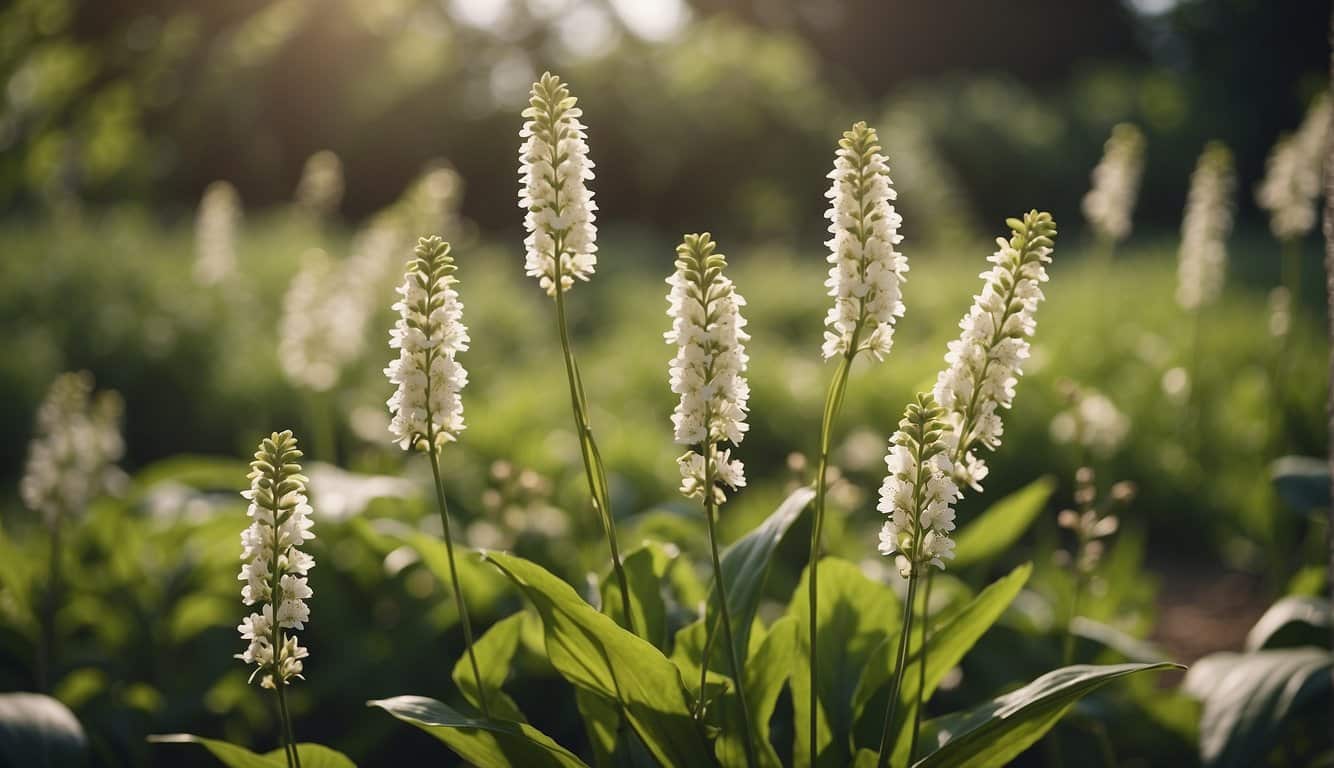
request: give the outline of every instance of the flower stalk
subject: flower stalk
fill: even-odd
[[[908,270],[907,259],[895,249],[902,239],[897,230],[902,219],[893,206],[896,194],[876,131],[860,121],[842,135],[829,178],[832,184],[825,196],[832,202],[825,216],[829,221],[829,277],[825,283],[834,302],[825,320],[823,355],[826,360],[839,358],[825,399],[821,425],[810,552],[808,593],[810,624],[808,637],[810,689],[809,724],[810,765],[815,766],[818,756],[818,569],[828,488],[828,470],[833,428],[842,407],[853,362],[859,353],[867,350],[880,362],[891,352],[895,322],[904,312],[900,291]]]

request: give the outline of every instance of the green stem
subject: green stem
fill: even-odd
[[[605,471],[588,420],[586,403],[581,380],[570,343],[564,307],[563,291],[559,290],[559,259],[557,259],[557,293],[555,299],[560,337],[586,477],[593,504],[600,517],[612,557],[612,567],[620,589],[625,627],[631,632],[635,633],[628,581],[624,571],[615,530],[615,524],[606,485]]]
[[[707,680],[707,673],[712,653],[712,649],[718,617],[714,617],[712,621],[707,620],[707,602],[706,600],[705,618],[706,636],[701,663],[700,686],[694,711],[697,718],[703,717],[705,688]]]
[[[878,768],[887,768],[891,755],[891,750],[889,742],[891,729],[900,695],[904,676],[904,668],[907,662],[908,650],[914,613],[913,606],[915,600],[918,575],[918,565],[914,563],[912,571],[909,575],[907,596],[904,605],[904,618],[900,636],[896,669],[882,730],[882,736],[879,749]]]
[[[814,516],[809,561],[809,668],[810,700],[809,726],[810,730],[810,764],[812,768],[817,764],[818,750],[818,678],[817,645],[818,623],[818,564],[820,552],[827,490],[827,474],[832,428],[843,401],[856,348],[856,335],[848,351],[841,359],[827,392],[822,419],[814,505]]]
[[[926,671],[928,659],[929,625],[930,598],[933,581],[934,571],[928,567],[925,583],[921,614],[922,618],[918,671],[919,675],[916,706],[914,710],[914,717],[909,755],[909,762],[915,757],[920,730],[923,708],[927,700],[926,695]]]
[[[1067,666],[1073,663],[1074,659],[1075,641],[1073,630],[1073,623],[1077,616],[1086,578],[1081,574],[1078,559],[1084,546],[1081,542],[1075,553],[1076,560],[1074,564],[1075,574],[1075,582],[1069,615],[1066,623],[1062,651],[1062,665]]]
[[[50,547],[50,556],[47,587],[43,602],[41,621],[41,639],[39,645],[36,673],[38,690],[49,693],[53,685],[56,636],[56,617],[59,601],[59,593],[61,586],[61,520],[58,516],[51,526]]]
[[[479,666],[475,654],[469,615],[466,608],[465,601],[459,582],[453,547],[446,500],[441,478],[437,454],[438,450],[433,441],[428,450],[434,480],[434,484],[444,533],[453,591],[464,634],[467,652],[474,675],[480,706],[484,717],[490,717],[486,694],[483,687]]]
[[[1290,237],[1282,241],[1282,277],[1283,285],[1288,289],[1293,315],[1300,303],[1302,249],[1300,237]]]
[[[285,694],[286,683],[281,680],[275,680],[277,695],[282,722],[283,737],[285,742],[285,752],[287,756],[289,768],[300,768],[301,764],[297,748],[289,709],[287,705]]]
[[[750,715],[744,691],[743,678],[744,670],[739,661],[729,614],[727,594],[717,541],[716,519],[716,504],[713,498],[713,487],[711,481],[705,489],[706,498],[705,503],[714,570],[715,584],[728,654],[733,675],[744,728],[744,744],[747,761],[747,765],[753,768],[759,764],[754,743]],[[711,478],[707,465],[709,460],[706,454],[706,476]]]

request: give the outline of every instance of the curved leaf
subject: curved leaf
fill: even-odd
[[[0,764],[17,766],[74,765],[82,764],[87,742],[83,729],[73,713],[61,702],[51,697],[33,693],[0,693]]]
[[[782,768],[780,758],[770,741],[769,721],[797,653],[797,622],[792,616],[783,616],[772,625],[745,668],[745,678],[747,701],[753,721],[753,736],[761,768]],[[722,731],[715,743],[715,752],[722,766],[746,766],[745,746],[741,739],[741,714],[739,704],[731,689],[722,697],[721,716]]]
[[[878,648],[897,632],[901,619],[900,600],[890,588],[870,579],[853,563],[832,557],[820,560],[818,633],[819,706],[817,732],[818,762],[820,766],[843,768],[850,762],[850,737],[854,722],[853,696]],[[796,726],[794,757],[798,766],[805,766],[809,758],[810,679],[808,569],[804,572],[787,611],[797,621],[800,646],[789,671]]]
[[[203,747],[228,768],[287,768],[285,750],[281,747],[261,755],[229,742],[201,737],[190,734],[149,735],[148,741],[155,743],[186,743],[197,744]],[[309,743],[298,743],[297,748],[303,768],[357,768],[349,758],[337,751],[319,744]]]
[[[647,541],[641,546],[628,553],[622,562],[631,594],[630,604],[637,633],[662,651],[667,645],[666,606],[662,589],[676,558],[657,542]],[[604,578],[602,584],[602,606],[618,625],[625,626],[619,583],[616,578]]]
[[[915,768],[935,768],[939,766],[954,768],[1000,768],[1007,765],[1051,729],[1078,700],[1116,679],[1145,671],[1183,668],[1180,664],[1077,665],[1061,668],[1043,675],[1022,688],[996,698],[978,707],[931,720],[924,726],[924,741],[941,745],[923,759],[914,764]]]
[[[1032,572],[1031,563],[1026,563],[990,585],[964,606],[944,613],[934,621],[929,637],[924,700],[929,700],[940,681],[996,622],[1023,588]],[[889,700],[889,685],[893,677],[897,651],[897,637],[891,637],[879,648],[856,692],[854,706],[857,723],[855,746],[878,747],[885,710]],[[905,737],[915,716],[919,678],[916,670],[921,650],[911,645],[896,715],[893,763],[900,766],[908,760],[909,739]],[[918,642],[919,634],[913,631],[914,642]]]
[[[420,728],[443,742],[466,761],[481,768],[507,768],[511,766],[555,766],[561,768],[587,768],[582,761],[541,732],[527,724],[495,719],[472,718],[459,713],[441,702],[422,696],[400,696],[389,699],[369,701],[368,706],[379,707],[400,720]]]
[[[488,552],[483,556],[518,586],[535,605],[543,621],[548,657],[560,674],[577,687],[618,703],[624,716],[657,760],[668,765],[706,766],[714,762],[704,738],[691,716],[680,674],[675,666],[650,643],[626,631],[582,600],[573,588],[538,565],[506,553]]]
[[[1256,623],[1248,634],[1245,647],[1248,652],[1269,648],[1299,647],[1307,645],[1318,646],[1327,646],[1330,638],[1332,608],[1329,600],[1317,597],[1288,596],[1275,602]]]
[[[520,612],[503,619],[495,624],[477,640],[473,648],[482,677],[481,688],[485,693],[490,712],[494,716],[518,722],[527,721],[512,698],[501,689],[508,676],[511,662],[519,645],[521,632],[526,613]],[[466,650],[453,667],[452,679],[467,701],[480,710],[481,702],[476,681],[469,657]]]
[[[1271,477],[1279,496],[1295,511],[1304,513],[1314,509],[1321,509],[1330,507],[1331,491],[1329,466],[1325,459],[1300,456],[1284,456],[1271,463]]]
[[[1219,653],[1200,659],[1181,684],[1186,693],[1203,702],[1200,724],[1200,754],[1205,766],[1249,766],[1263,764],[1263,758],[1277,742],[1287,721],[1296,714],[1311,709],[1328,714],[1334,657],[1327,648],[1306,648],[1267,650],[1249,654]]]
[[[951,568],[962,568],[987,562],[1010,548],[1022,536],[1045,507],[1056,485],[1052,477],[1043,477],[994,503],[971,523],[963,528],[957,536],[955,556],[950,564]]]

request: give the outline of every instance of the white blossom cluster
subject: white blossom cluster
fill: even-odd
[[[944,561],[953,559],[955,543],[948,535],[954,528],[955,513],[952,506],[961,494],[954,481],[949,442],[945,439],[949,429],[942,419],[945,414],[931,395],[923,393],[908,406],[897,432],[892,436],[886,457],[887,473],[880,490],[878,510],[888,517],[879,533],[879,550],[882,555],[895,556],[901,576],[908,577],[920,566],[933,565],[944,570]]]
[[[80,513],[94,497],[114,487],[121,475],[114,465],[123,456],[124,446],[120,425],[123,413],[123,401],[113,390],[95,394],[92,376],[86,372],[60,374],[54,381],[36,413],[35,435],[31,442],[23,476],[19,487],[21,499],[28,508],[40,514],[48,526],[55,527],[67,516]]]
[[[321,150],[310,156],[306,161],[295,195],[298,206],[317,218],[325,218],[335,213],[341,203],[345,190],[343,165],[338,155],[329,150]]]
[[[1081,446],[1100,457],[1106,457],[1115,453],[1125,441],[1130,429],[1130,419],[1107,396],[1100,392],[1086,387],[1072,387],[1069,396],[1071,406],[1054,416],[1049,428],[1053,441],[1059,444],[1073,444]]]
[[[547,294],[554,297],[557,291],[569,291],[576,279],[588,281],[596,266],[596,241],[595,212],[598,208],[586,183],[594,178],[592,161],[588,157],[585,127],[581,122],[582,111],[564,83],[555,75],[546,72],[532,87],[529,105],[521,114],[526,120],[521,131],[519,207],[526,209],[526,274],[537,278]]]
[[[454,265],[449,245],[436,235],[419,239],[401,285],[397,290],[401,298],[392,307],[401,314],[391,331],[390,348],[399,350],[399,357],[389,363],[384,372],[397,389],[387,402],[391,417],[390,430],[402,449],[433,450],[456,438],[465,427],[460,393],[467,383],[467,372],[456,359],[456,353],[467,350],[470,339],[462,318],[463,306],[455,289]]]
[[[303,630],[311,612],[305,601],[313,595],[306,578],[315,561],[299,547],[314,537],[312,511],[307,498],[307,478],[300,473],[298,442],[290,430],[272,434],[260,443],[248,476],[251,486],[240,494],[249,502],[247,513],[252,522],[241,534],[243,564],[238,579],[244,583],[241,592],[245,606],[261,605],[259,611],[249,614],[236,629],[248,644],[245,651],[235,657],[256,666],[250,680],[259,677],[262,688],[275,688],[302,677],[303,661],[309,654],[293,634],[283,630]]]
[[[1139,191],[1144,161],[1144,136],[1136,126],[1126,123],[1115,125],[1104,147],[1104,155],[1091,173],[1092,187],[1082,200],[1082,210],[1088,222],[1101,237],[1113,242],[1121,241],[1131,233],[1131,219]]]
[[[1012,231],[1010,239],[997,238],[998,250],[988,259],[994,266],[981,274],[984,284],[968,313],[960,320],[961,336],[948,344],[945,369],[939,373],[933,392],[935,401],[946,411],[945,420],[950,428],[944,439],[950,441],[955,480],[979,490],[989,468],[972,450],[979,445],[993,450],[999,446],[1003,428],[999,410],[1011,406],[1023,364],[1030,354],[1030,339],[1035,329],[1035,309],[1044,296],[1041,286],[1047,279],[1045,265],[1050,262],[1056,226],[1049,213],[1031,211],[1022,220],[1008,219]]]
[[[1316,222],[1316,201],[1320,193],[1325,151],[1334,114],[1328,96],[1323,94],[1310,107],[1305,118],[1295,134],[1281,137],[1273,147],[1267,160],[1266,174],[1256,192],[1258,204],[1269,212],[1271,229],[1274,235],[1282,240],[1302,237],[1311,231]]]
[[[666,280],[671,289],[667,297],[672,327],[665,335],[667,343],[677,345],[677,352],[669,364],[670,388],[680,398],[672,416],[676,443],[693,447],[677,460],[683,477],[680,491],[689,498],[704,498],[705,489],[711,486],[715,503],[725,502],[724,485],[733,490],[745,485],[742,461],[731,459],[730,449],[718,449],[719,442],[740,444],[748,428],[746,421],[749,386],[744,374],[748,366],[746,321],[739,310],[746,302],[723,273],[726,263],[724,254],[715,253],[716,244],[708,233],[687,235],[677,249],[676,272]]]
[[[1227,147],[1212,141],[1202,153],[1192,174],[1182,229],[1182,239],[1179,251],[1177,304],[1188,311],[1214,302],[1221,295],[1226,275],[1226,240],[1232,230],[1235,184],[1232,157]]]
[[[234,186],[225,181],[215,181],[205,189],[196,218],[195,240],[196,244],[196,259],[194,267],[194,278],[200,285],[214,285],[222,282],[235,272],[236,264],[236,236],[242,216],[242,210],[239,195]]]
[[[880,361],[891,351],[895,321],[905,313],[900,291],[908,268],[907,259],[894,248],[903,239],[897,230],[902,220],[891,202],[897,198],[875,130],[858,121],[840,140],[833,170],[826,176],[833,181],[825,196],[832,202],[826,214],[832,239],[828,240],[830,271],[825,284],[834,302],[826,317],[823,350],[826,360],[840,354],[855,354],[865,347]],[[869,336],[860,336],[868,328]]]

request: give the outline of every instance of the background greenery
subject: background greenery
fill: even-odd
[[[796,483],[808,481],[828,367],[818,357],[824,296],[822,193],[836,135],[854,118],[880,125],[894,171],[911,269],[893,357],[855,369],[837,441],[828,548],[876,573],[874,501],[886,442],[909,396],[932,382],[1005,217],[1033,207],[1052,209],[1062,230],[1034,349],[984,497],[964,503],[962,520],[1044,475],[1054,478],[1054,495],[1021,543],[959,575],[974,588],[1030,558],[1037,568],[1025,596],[967,660],[961,682],[936,696],[943,713],[1052,668],[1052,623],[1069,596],[1054,513],[1068,503],[1079,452],[1050,438],[1065,378],[1104,392],[1131,421],[1126,443],[1094,464],[1104,485],[1126,478],[1139,487],[1085,614],[1183,661],[1236,645],[1271,597],[1319,590],[1323,519],[1285,505],[1272,490],[1268,463],[1283,454],[1325,455],[1326,348],[1316,240],[1309,241],[1286,373],[1277,386],[1264,294],[1278,282],[1278,250],[1249,199],[1271,139],[1296,125],[1307,97],[1324,86],[1326,9],[1317,3],[1214,2],[1009,4],[1004,14],[969,4],[828,3],[662,3],[677,21],[662,31],[614,2],[268,2],[198,3],[19,0],[0,12],[0,148],[0,514],[0,689],[29,691],[47,544],[15,493],[37,402],[58,371],[85,368],[126,397],[129,489],[98,501],[71,533],[55,692],[85,723],[99,764],[178,764],[184,753],[143,743],[145,733],[191,730],[267,749],[276,739],[267,700],[246,683],[235,631],[244,462],[260,434],[291,426],[308,445],[317,513],[310,679],[293,692],[299,738],[335,745],[365,765],[390,765],[406,754],[449,759],[439,743],[363,706],[364,700],[416,692],[450,701],[461,636],[443,583],[426,467],[384,440],[389,288],[336,392],[317,397],[284,379],[276,358],[281,301],[305,251],[315,245],[346,261],[356,232],[433,158],[446,158],[465,182],[453,239],[474,346],[466,355],[468,432],[446,452],[446,483],[472,546],[514,549],[583,588],[606,564],[605,544],[587,505],[549,302],[522,272],[520,213],[514,202],[518,113],[533,75],[557,66],[586,107],[602,227],[599,274],[570,295],[576,342],[625,542],[670,541],[703,567],[707,550],[697,508],[678,499],[666,379],[665,284],[680,231],[711,229],[729,256],[752,323],[752,429],[741,451],[751,483],[721,519],[727,541],[754,527]],[[1227,294],[1195,327],[1173,302],[1177,229],[1187,176],[1203,140],[1219,137],[1237,151],[1242,205]],[[1110,125],[1127,118],[1146,128],[1149,158],[1134,239],[1107,264],[1084,233],[1077,206]],[[1113,736],[1123,765],[1194,761],[1197,704],[1140,681],[1090,702],[1088,714],[1138,718]],[[247,207],[234,281],[208,289],[194,284],[192,210],[205,184],[220,177],[235,182]],[[537,726],[577,752],[585,742],[568,688],[530,651],[516,660],[529,683],[511,692]],[[335,218],[317,222],[288,204],[306,155],[329,146],[344,159],[348,192]],[[474,565],[464,586],[484,626],[519,608],[519,596],[489,567]],[[762,617],[787,603],[805,562],[803,519],[779,549]],[[1179,367],[1197,374],[1189,397],[1164,389],[1164,374]],[[1072,751],[1094,737],[1076,724],[1054,741]],[[1223,603],[1200,585],[1232,585]]]

